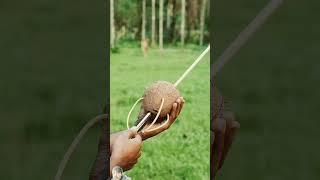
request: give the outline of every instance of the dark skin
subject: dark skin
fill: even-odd
[[[222,167],[226,157],[228,153],[235,138],[236,134],[240,127],[240,123],[236,121],[235,114],[232,112],[224,110],[224,100],[214,85],[214,83],[211,83],[211,97],[214,97],[211,100],[211,130],[211,156],[210,160],[211,164],[211,179],[214,179],[217,173]]]
[[[185,102],[186,101],[182,98],[184,97],[179,97],[176,101],[172,106],[172,109],[169,116],[169,121],[166,123],[166,117],[162,119],[158,119],[155,124],[153,124],[152,128],[149,130],[152,130],[153,131],[145,131],[149,126],[152,122],[152,120],[147,121],[143,127],[139,132],[139,133],[144,141],[145,140],[152,137],[157,135],[170,128],[170,126],[174,123],[176,119],[179,115],[180,114]],[[140,119],[145,116],[146,112],[141,108],[141,110],[139,114],[139,119]],[[160,128],[158,130],[157,128],[164,124],[165,122],[166,124]],[[138,121],[135,123],[138,124]],[[154,130],[151,129],[156,129]]]
[[[141,136],[137,133],[136,129],[128,129],[130,130],[122,131],[117,137],[110,145],[112,146],[111,150],[110,163],[110,171],[111,173],[113,167],[118,166],[119,166],[125,170],[125,171],[131,169],[137,162],[140,156],[141,156],[142,140]]]
[[[169,116],[170,116],[168,123],[161,128],[150,132],[146,132],[142,131],[148,126],[144,126],[141,131],[137,132],[137,129],[133,128],[115,133],[111,134],[108,143],[108,137],[106,128],[106,124],[103,125],[102,136],[101,134],[98,149],[98,154],[94,164],[90,173],[89,180],[98,180],[107,179],[111,173],[113,167],[117,165],[121,167],[125,170],[129,170],[136,164],[141,154],[142,141],[155,136],[163,132],[169,128],[174,122],[181,111],[185,101],[181,96],[176,101],[172,106],[172,109]],[[153,128],[161,126],[164,121],[161,120],[153,125]],[[107,162],[107,157],[110,157],[109,175],[106,171],[108,165]],[[139,112],[141,116],[144,112]],[[150,122],[146,123],[150,125]],[[105,123],[108,121],[106,119]],[[108,144],[110,145],[108,148]]]
[[[121,131],[110,135],[110,140],[108,137],[106,125],[108,119],[106,119],[103,124],[102,132],[99,140],[98,151],[96,158],[89,175],[89,180],[104,180],[110,177],[113,167],[118,166],[122,167],[124,171],[125,170],[129,170],[137,163],[138,159],[141,155],[142,139],[141,137],[134,128],[127,130]]]
[[[220,170],[230,149],[240,125],[235,119],[234,113],[224,110],[224,104],[222,96],[218,92],[213,83],[211,85],[211,97],[215,97],[211,101],[211,113],[211,161],[211,179],[215,179],[214,178],[218,170]],[[107,137],[106,130],[103,130],[100,139],[97,158],[95,163],[90,174],[90,180],[106,179],[107,177],[106,169],[107,163],[107,154],[112,154],[114,144],[116,140],[124,131],[114,133],[110,135],[110,147],[107,146]],[[170,114],[170,123],[164,127],[159,130],[148,133],[138,133],[144,141],[145,140],[154,136],[155,136],[169,128],[174,122],[180,113],[185,101],[180,97],[173,105],[172,110]],[[160,121],[157,123],[155,123],[155,127],[160,126],[165,121]],[[144,116],[144,111],[139,114]],[[133,167],[129,165],[127,170]],[[106,127],[105,123],[103,127]],[[146,125],[142,130],[146,128]]]
[[[174,122],[180,113],[185,101],[184,101],[183,97],[179,97],[176,101],[172,106],[172,109],[169,116],[169,121],[162,127],[149,132],[143,131],[152,123],[149,121],[147,121],[145,126],[138,132],[134,127],[129,130],[118,132],[111,135],[110,140],[111,153],[110,162],[110,173],[114,166],[118,166],[122,167],[124,171],[129,170],[137,163],[138,159],[141,155],[142,140],[146,140],[147,139],[155,136],[161,133],[169,128]],[[152,127],[152,129],[156,128],[162,125],[166,121],[163,119],[159,119]],[[140,114],[141,115],[145,112],[141,111]],[[135,143],[132,143],[132,140],[134,140]]]
[[[223,164],[228,153],[235,138],[235,136],[240,126],[239,122],[235,121],[235,116],[233,112],[227,111],[224,110],[224,102],[222,96],[218,92],[215,87],[211,89],[211,94],[215,93],[216,98],[212,98],[214,99],[212,106],[213,110],[212,109],[211,138],[212,143],[211,147],[212,155],[211,162],[212,178],[214,178],[218,170],[222,168]],[[179,97],[173,105],[168,124],[160,129],[154,131],[148,132],[144,132],[144,131],[152,121],[148,121],[145,126],[141,129],[140,134],[143,140],[153,137],[169,128],[174,122],[177,117],[180,113],[183,107],[185,101],[184,101],[183,97]],[[153,127],[158,127],[165,123],[165,119],[156,122]],[[139,116],[139,120],[146,114],[142,109]]]

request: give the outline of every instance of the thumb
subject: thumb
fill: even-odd
[[[127,130],[128,137],[129,139],[134,138],[137,134],[137,130],[135,126]]]
[[[140,134],[138,134],[133,138],[131,139],[133,142],[139,145],[142,143],[142,136],[141,138]]]

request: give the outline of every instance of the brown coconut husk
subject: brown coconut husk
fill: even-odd
[[[169,114],[172,108],[173,103],[180,97],[180,93],[172,83],[165,81],[156,81],[156,82],[149,86],[145,91],[143,98],[142,107],[145,111],[146,112],[150,112],[153,114],[157,114],[159,108],[161,104],[162,98],[164,98],[164,103],[161,111],[159,117],[160,118],[166,117],[167,114]]]

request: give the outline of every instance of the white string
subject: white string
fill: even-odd
[[[174,86],[177,87],[181,82],[190,72],[203,58],[210,50],[210,43],[208,46],[198,57],[191,65],[181,76],[175,83]],[[137,103],[143,99],[144,98],[139,98],[132,107],[128,114],[127,119],[127,128],[130,129],[129,124],[129,119],[132,112]],[[163,104],[164,100],[163,98],[162,101],[162,102],[157,114],[157,115],[150,126],[145,130],[147,130],[151,128],[156,121],[162,109]],[[147,116],[146,116],[142,119],[144,120],[139,122],[140,126],[141,126],[146,122]],[[152,130],[154,130],[153,128]]]
[[[210,43],[208,46],[200,55],[187,70],[182,75],[175,83],[174,86],[177,87],[181,81],[185,78],[188,73],[198,64],[207,53],[208,52],[210,51]]]
[[[154,131],[160,129],[168,123],[170,119],[169,120],[170,117],[168,113],[167,116],[167,120],[161,125],[160,126],[144,132],[149,132]]]
[[[164,102],[164,98],[162,98],[161,104],[159,109],[158,110],[157,114],[153,121],[150,125],[149,128],[148,126],[146,130],[150,129],[150,127],[154,125],[154,124],[158,118],[160,114],[160,113],[162,110],[162,109]]]
[[[127,116],[127,129],[130,129],[129,124],[129,119],[134,108],[137,104],[137,103],[143,99],[145,98],[139,98],[134,104],[130,110]]]

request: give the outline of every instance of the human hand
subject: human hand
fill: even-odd
[[[124,170],[128,170],[130,169],[137,163],[138,159],[141,155],[142,140],[140,135],[136,133],[138,132],[133,128],[122,132],[114,141],[112,145],[112,151],[110,159],[110,173],[114,166],[119,166]]]
[[[116,141],[119,136],[127,131],[128,130],[125,130],[121,131],[110,134],[110,154],[112,154],[113,145]]]
[[[213,174],[213,176],[222,168],[224,161],[228,153],[235,138],[237,132],[240,127],[240,123],[235,120],[235,115],[231,112],[224,112],[223,118],[218,118],[214,119],[212,123],[211,136],[211,166]]]
[[[168,129],[175,121],[178,116],[181,112],[182,109],[185,102],[186,101],[182,98],[184,97],[180,97],[173,103],[172,108],[172,109],[169,116],[169,120],[166,120],[166,118],[160,119],[158,119],[148,130],[148,128],[152,122],[153,121],[146,121],[145,125],[143,127],[140,131],[139,133],[141,136],[143,140],[145,140],[158,134]],[[139,119],[142,119],[146,114],[142,108],[139,115]],[[140,122],[136,122],[137,125]]]
[[[215,175],[216,175],[217,171],[221,169],[228,152],[230,149],[233,142],[235,138],[236,134],[240,127],[240,123],[237,121],[233,112],[227,111],[224,110],[224,101],[222,97],[214,86],[211,86],[211,95],[213,98],[213,102],[211,99],[211,119],[211,156],[210,160],[212,176],[211,179],[214,179]]]

